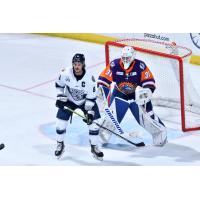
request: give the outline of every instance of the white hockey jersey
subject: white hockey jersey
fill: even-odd
[[[73,69],[71,68],[67,68],[61,72],[59,77],[56,81],[56,87],[59,95],[60,94],[65,94],[68,98],[68,100],[79,106],[85,103],[86,99],[91,100],[96,100],[96,83],[94,77],[86,72],[85,73],[82,79],[77,81],[76,77],[74,76]]]

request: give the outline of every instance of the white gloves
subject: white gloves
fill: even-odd
[[[143,88],[139,86],[137,86],[135,92],[135,100],[138,105],[144,105],[151,100],[152,96],[152,91],[148,88]]]

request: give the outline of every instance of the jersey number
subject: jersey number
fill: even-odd
[[[105,74],[106,74],[106,75],[111,77],[112,75],[112,74],[111,70],[107,70]]]
[[[150,77],[150,72],[148,71],[146,72],[145,73],[145,79],[151,78]]]

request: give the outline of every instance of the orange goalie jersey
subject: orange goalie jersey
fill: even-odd
[[[124,69],[121,59],[115,59],[106,67],[100,75],[98,81],[98,85],[102,85],[105,87],[109,88],[112,82],[115,82],[115,89],[118,89],[117,90],[125,95],[130,96],[134,95],[135,97],[135,90],[137,86],[146,87],[150,88],[153,92],[155,89],[155,81],[153,75],[149,69],[143,61],[136,59],[134,59],[134,60],[128,69]]]

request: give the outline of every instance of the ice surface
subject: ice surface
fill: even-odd
[[[73,117],[73,123],[69,125],[66,136],[66,152],[61,160],[57,160],[54,156],[54,151],[56,146],[55,137],[55,114],[56,116],[54,80],[57,76],[61,68],[65,66],[70,66],[72,57],[74,53],[85,53],[87,68],[97,77],[103,68],[105,59],[104,46],[90,43],[64,39],[47,37],[28,34],[0,34],[0,83],[1,99],[0,108],[1,112],[0,119],[0,125],[1,129],[0,138],[0,142],[4,142],[6,146],[5,150],[0,151],[0,165],[103,165],[186,165],[200,165],[200,131],[185,134],[177,130],[180,126],[176,120],[178,113],[175,111],[157,107],[156,111],[168,127],[169,143],[163,148],[148,146],[144,148],[137,149],[113,135],[110,143],[107,147],[103,147],[105,157],[103,162],[94,160],[90,152],[88,141],[88,131],[86,125],[77,117]],[[151,144],[151,138],[148,133],[137,125],[129,112],[122,124],[124,131],[141,130],[144,132],[143,139],[147,144]],[[199,81],[196,75],[196,70],[194,76],[194,81]]]

